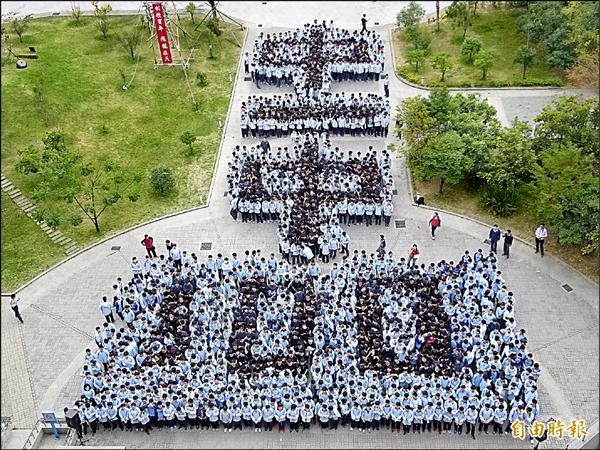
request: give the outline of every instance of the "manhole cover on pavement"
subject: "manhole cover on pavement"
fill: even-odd
[[[398,228],[405,228],[406,226],[406,221],[404,220],[395,220],[395,227]]]
[[[573,290],[573,288],[568,284],[563,284],[562,287],[566,292],[572,292]]]
[[[201,242],[200,250],[211,250],[212,248],[212,243],[210,242],[203,242],[202,244]]]

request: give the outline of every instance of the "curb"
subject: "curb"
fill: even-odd
[[[21,286],[12,292],[5,293],[5,292],[0,293],[0,296],[8,296],[18,293],[45,275],[74,258],[85,252],[114,238],[139,228],[159,221],[202,209],[208,208],[213,195],[215,178],[214,173],[221,155],[225,134],[225,129],[230,119],[230,114],[233,101],[232,95],[239,78],[239,72],[242,65],[242,55],[240,51],[240,57],[238,63],[238,67],[235,80],[232,87],[226,121],[224,125],[220,144],[213,168],[213,175],[207,198],[207,203],[204,205],[187,209],[169,214],[140,223],[123,230],[117,232],[104,238],[97,242],[93,243],[86,247],[81,249],[47,269],[38,275],[26,282]],[[243,48],[245,46],[248,34],[248,27],[245,27],[245,34]]]
[[[183,214],[203,209],[208,207],[208,205],[203,205],[201,206],[187,209],[156,218],[137,224],[108,236],[99,241],[95,242],[60,261],[56,264],[25,283],[21,286],[12,292],[4,292],[0,293],[0,296],[9,296],[18,293],[43,276],[81,254],[109,240],[129,232],[133,230],[150,224],[161,220],[177,216]]]
[[[529,87],[525,86],[503,87],[488,87],[483,86],[479,87],[447,87],[449,92],[480,91],[486,90],[487,91],[510,91],[533,90],[555,90],[559,91],[571,88],[572,89],[578,89],[575,87],[541,86],[531,86]],[[400,76],[397,71],[396,58],[393,42],[393,31],[400,27],[388,27],[389,37],[392,55],[394,72],[396,78],[404,84],[413,88],[429,92],[433,88],[418,85]]]
[[[412,183],[412,175],[406,163],[404,165],[407,175],[409,187],[409,194],[411,198],[411,206],[432,211],[437,211],[457,217],[486,227],[491,229],[491,225],[479,220],[451,211],[436,207],[425,205],[417,205],[414,201],[414,193]],[[558,263],[564,267],[569,269],[575,272],[589,282],[599,287],[598,283],[577,269],[550,253],[546,252],[546,254],[552,258],[554,262]],[[513,235],[514,239],[534,250],[535,246],[533,244],[520,237]]]
[[[215,177],[222,151],[225,135],[225,131],[231,119],[231,111],[233,103],[233,94],[238,83],[243,65],[243,51],[246,45],[249,27],[244,25],[244,38],[240,53],[236,75],[234,82],[232,84],[230,95],[230,102],[229,104],[225,122],[222,129],[223,130],[218,152],[212,170],[212,177],[208,195],[207,196],[207,206],[209,206],[213,196]]]

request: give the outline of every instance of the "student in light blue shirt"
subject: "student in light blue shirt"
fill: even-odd
[[[287,417],[287,411],[282,407],[284,406],[280,403],[279,403],[276,410],[275,411],[275,420],[277,421],[278,425],[278,432],[281,433],[285,432],[285,424]]]
[[[489,424],[493,421],[495,414],[494,410],[490,406],[489,404],[485,404],[485,406],[480,410],[479,417],[480,422],[478,431],[481,433],[483,427],[485,433],[488,434],[488,430]]]
[[[220,421],[224,424],[224,432],[231,432],[232,430],[232,422],[233,418],[232,414],[228,408],[227,405],[223,405],[219,413],[219,417]]]

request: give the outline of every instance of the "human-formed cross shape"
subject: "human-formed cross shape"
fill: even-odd
[[[328,245],[334,250],[343,247],[344,242],[334,241],[347,238],[339,225],[355,220],[371,225],[374,216],[379,223],[384,208],[391,216],[393,184],[388,152],[378,158],[373,150],[343,158],[341,150],[331,148],[331,144],[324,137],[316,138],[307,133],[304,145],[278,150],[274,156],[268,153],[269,143],[264,143],[253,153],[240,151],[234,154],[234,163],[239,173],[228,175],[229,193],[232,210],[238,209],[242,214],[242,220],[254,219],[258,221],[277,216],[281,223],[278,233],[280,250],[284,256],[301,252],[305,255],[329,254]],[[317,95],[327,91],[330,80],[343,81],[350,78],[362,81],[372,78],[378,79],[383,63],[377,56],[377,52],[384,53],[379,38],[370,33],[366,35],[335,29],[333,23],[320,25],[313,23],[290,34],[267,35],[259,34],[254,46],[259,72],[257,82],[278,80],[277,87],[286,69],[288,81],[292,77],[298,104],[315,104]],[[337,102],[329,105],[327,114],[346,109],[346,105]],[[369,109],[362,107],[362,115],[369,114]],[[290,109],[278,114],[292,113]]]
[[[260,82],[268,82],[280,86],[280,81],[285,77],[286,81],[292,81],[299,98],[314,98],[322,89],[327,93],[331,81],[344,81],[350,79],[360,81],[373,80],[377,81],[384,64],[383,45],[380,38],[373,31],[363,35],[357,31],[351,32],[334,28],[333,21],[327,26],[324,21],[320,26],[315,19],[314,25],[307,25],[287,35],[281,33],[270,35],[259,34],[254,44],[255,62],[258,68],[254,78],[258,87]]]
[[[278,237],[281,252],[285,257],[296,249],[306,256],[307,248],[315,255],[322,254],[324,246],[330,244],[334,236],[339,245],[331,244],[331,249],[341,248],[341,224],[363,223],[370,226],[374,217],[380,223],[382,212],[391,215],[393,185],[389,154],[385,151],[378,156],[372,148],[365,152],[349,152],[345,156],[339,148],[332,148],[330,142],[322,142],[309,136],[308,141],[292,148],[284,147],[271,152],[266,146],[249,149],[236,148],[233,157],[237,164],[230,167],[231,172],[228,178],[230,199],[237,199],[236,207],[242,215],[242,221],[254,220],[258,222],[278,218],[280,222]],[[274,208],[279,202],[280,208]]]

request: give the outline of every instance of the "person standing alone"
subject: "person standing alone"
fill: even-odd
[[[431,226],[431,231],[432,239],[435,240],[435,232],[437,228],[441,226],[441,220],[437,212],[435,212],[429,221],[429,225]]]
[[[510,248],[513,242],[513,237],[511,233],[511,232],[510,228],[503,236],[504,237],[503,250],[503,256],[506,256],[507,260],[509,258],[509,254]]]
[[[11,294],[10,306],[14,313],[16,318],[22,323],[24,323],[24,322],[19,311],[18,303],[21,299],[16,297],[16,294],[12,293],[14,294]]]
[[[141,244],[145,246],[148,256],[153,257],[157,257],[156,251],[155,247],[153,243],[153,238],[145,233],[144,238],[141,242]]]
[[[362,18],[361,19],[362,28],[361,30],[361,34],[368,31],[366,27],[368,19],[367,20],[366,14],[363,14]]]
[[[414,243],[410,249],[409,251],[407,265],[409,268],[414,266],[417,262],[420,256],[420,252],[416,243]]]
[[[492,229],[491,229],[489,233],[490,245],[491,245],[490,250],[495,253],[497,253],[497,244],[501,237],[501,232],[499,229],[497,224],[494,224]]]
[[[390,97],[389,96],[389,84],[390,82],[388,74],[383,77],[383,83],[385,95],[386,98]]]
[[[382,258],[383,256],[384,258],[385,254],[386,243],[384,235],[380,235],[380,241],[379,246],[377,250],[378,257]]]
[[[544,223],[541,223],[535,232],[535,237],[536,249],[535,253],[541,253],[542,258],[544,255],[544,242],[547,237],[548,233],[546,227],[545,229]]]

